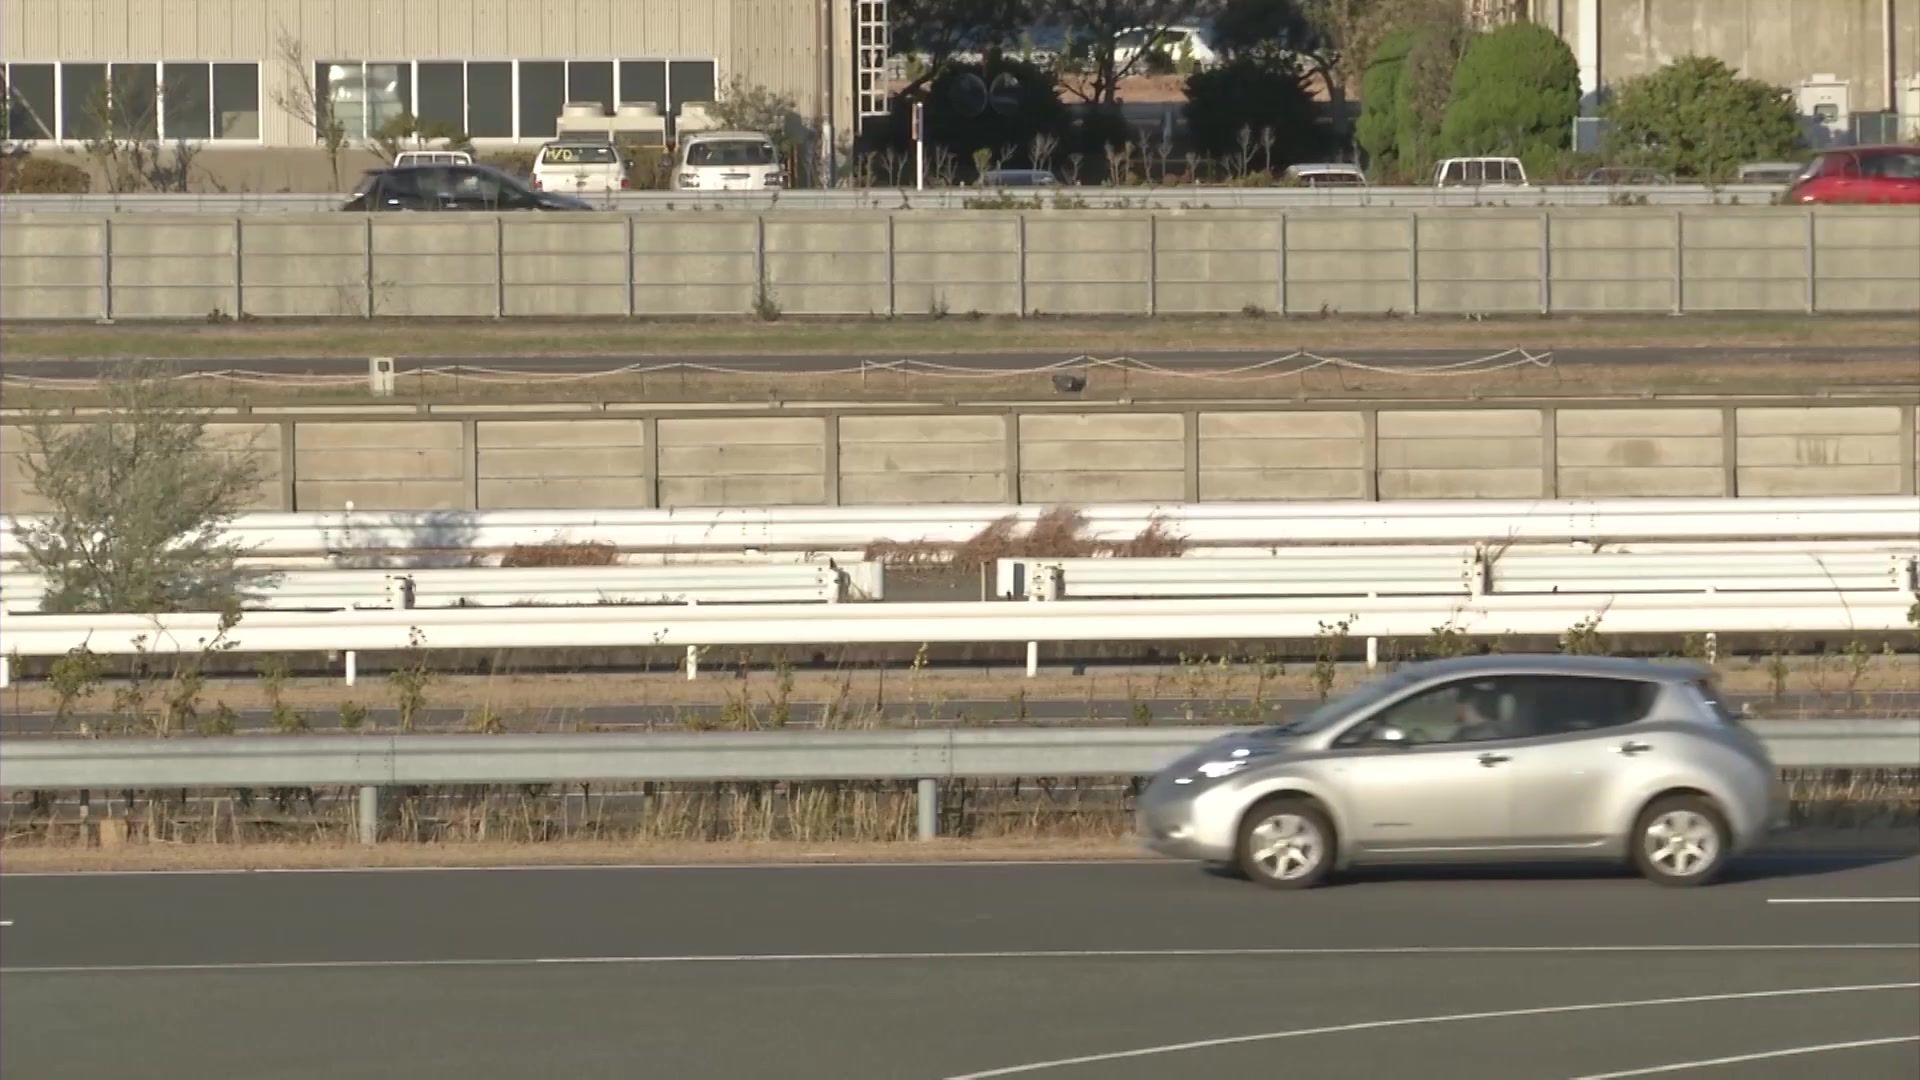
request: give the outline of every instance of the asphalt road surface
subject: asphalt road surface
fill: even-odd
[[[1920,859],[1860,859],[1755,857],[1718,887],[1673,891],[1607,871],[1405,872],[1365,875],[1312,893],[1280,894],[1177,862],[6,876],[0,890],[0,1073],[23,1078],[655,1077],[780,1078],[1159,1078],[1171,1075],[1342,1078],[1583,1078],[1651,1075],[1896,1078],[1920,1076]]]
[[[445,368],[454,363],[466,366],[549,372],[600,372],[630,364],[648,366],[682,362],[708,368],[799,373],[850,369],[863,362],[892,363],[908,358],[982,370],[1008,371],[1037,368],[1074,359],[1072,353],[1035,353],[942,354],[935,352],[911,357],[894,353],[861,356],[840,354],[640,356],[592,355],[396,357],[396,371],[405,372],[424,367]],[[1861,359],[1902,359],[1912,357],[1912,348],[1901,346],[1676,346],[1555,348],[1547,329],[1539,342],[1518,341],[1517,346],[1537,353],[1551,351],[1555,364],[1655,364],[1706,363],[1752,358],[1836,362]],[[175,361],[181,371],[241,370],[282,374],[365,375],[366,358],[278,356]],[[1315,353],[1373,365],[1413,367],[1463,362],[1483,358],[1500,350],[1490,347],[1424,349],[1319,349]],[[1276,334],[1277,347],[1265,351],[1129,352],[1131,358],[1169,368],[1216,369],[1265,362],[1294,351]],[[44,360],[0,358],[0,372],[12,375],[73,378],[95,376],[119,362],[87,359]]]

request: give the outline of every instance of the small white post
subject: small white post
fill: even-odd
[[[688,681],[693,681],[697,679],[699,665],[698,660],[699,646],[688,645],[686,649],[686,669]]]
[[[1366,669],[1372,671],[1376,669],[1378,662],[1378,638],[1369,636],[1366,641]]]
[[[1705,646],[1706,660],[1709,665],[1717,664],[1717,632],[1708,632],[1705,637]]]
[[[0,688],[5,688],[10,686],[10,663],[9,658],[4,655],[0,655]]]
[[[372,785],[364,785],[359,788],[357,821],[359,842],[364,845],[374,845],[378,838],[379,788]]]
[[[1027,645],[1027,656],[1026,673],[1027,677],[1032,678],[1037,676],[1038,660],[1038,641],[1029,641]]]
[[[934,840],[938,834],[938,785],[936,780],[928,778],[920,778],[917,784],[916,800],[917,808],[917,837],[922,842]]]
[[[345,667],[345,685],[351,687],[355,685],[357,678],[357,652],[353,650],[347,650],[344,657]]]

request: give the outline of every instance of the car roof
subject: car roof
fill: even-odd
[[[748,139],[772,141],[771,137],[762,131],[727,129],[710,129],[688,132],[682,136],[682,141],[727,140],[737,140]]]
[[[1706,678],[1711,674],[1703,665],[1690,661],[1654,661],[1631,658],[1550,653],[1529,653],[1507,654],[1490,654],[1421,661],[1403,665],[1395,674],[1422,679],[1501,674],[1532,674],[1603,678],[1617,678],[1666,683],[1688,682]]]

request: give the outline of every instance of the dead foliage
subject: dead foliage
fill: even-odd
[[[1086,515],[1072,507],[1051,507],[1042,512],[1023,532],[1016,514],[994,520],[969,539],[954,544],[924,540],[902,541],[883,539],[870,543],[863,554],[866,559],[897,567],[943,566],[973,570],[1003,558],[1178,557],[1185,552],[1185,538],[1172,533],[1160,517],[1151,518],[1146,528],[1131,538],[1119,540],[1099,540],[1086,537]]]
[[[550,567],[611,566],[618,561],[618,549],[609,542],[577,542],[556,540],[538,544],[516,544],[505,554],[500,565],[504,567]]]

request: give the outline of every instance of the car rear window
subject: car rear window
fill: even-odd
[[[688,150],[687,164],[692,167],[759,166],[774,164],[774,150],[770,143],[758,140],[724,140],[694,143]]]
[[[541,162],[547,164],[579,165],[584,164],[613,164],[619,160],[612,146],[582,145],[545,146],[542,151]]]

